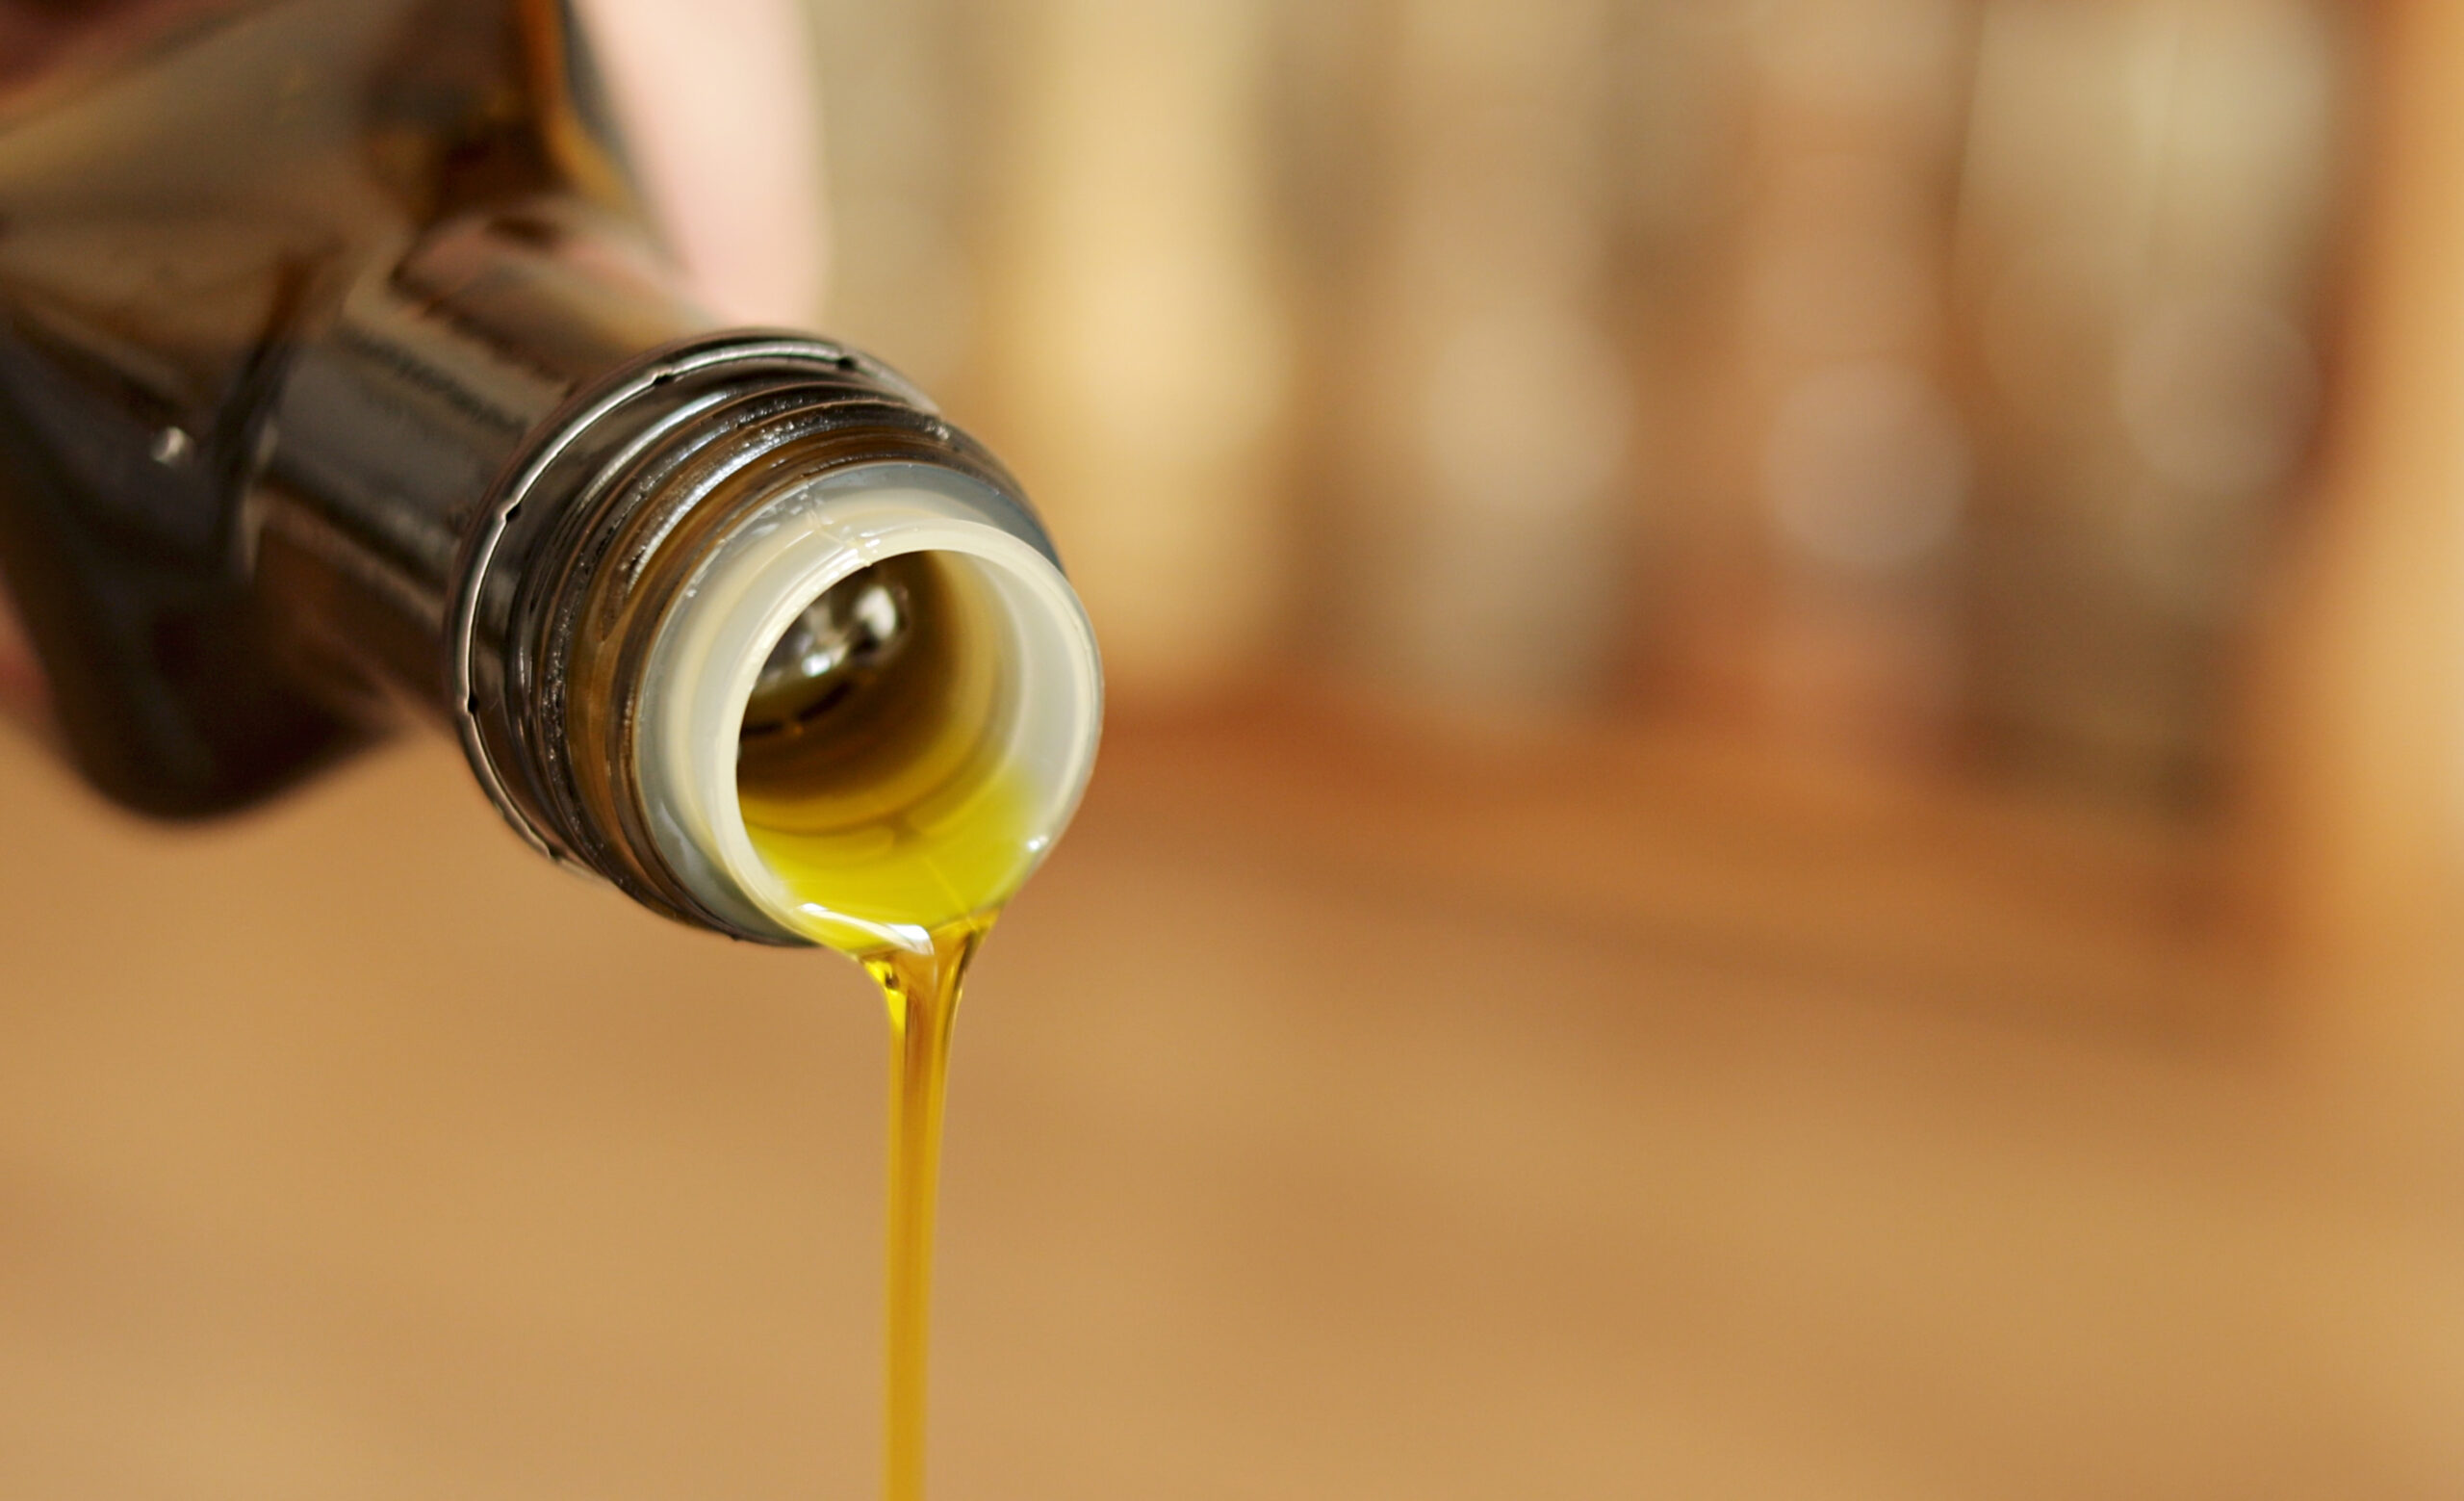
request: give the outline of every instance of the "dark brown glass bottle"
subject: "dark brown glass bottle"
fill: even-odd
[[[741,744],[771,806],[802,799],[910,832],[961,806],[995,763],[1014,790],[1010,864],[972,851],[992,885],[1020,880],[1068,815],[1091,761],[1100,686],[1091,636],[1015,481],[898,376],[858,352],[792,331],[720,329],[675,291],[568,13],[552,0],[171,0],[15,15],[16,55],[0,62],[0,568],[47,675],[62,735],[86,775],[120,803],[162,816],[205,815],[260,800],[412,709],[454,729],[487,792],[525,839],[669,915],[748,939],[810,941],[805,910],[863,923],[860,896],[816,904],[766,888],[720,788]],[[840,824],[797,825],[826,865]],[[787,535],[808,541],[791,557],[760,550]]]

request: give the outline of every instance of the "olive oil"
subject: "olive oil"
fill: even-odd
[[[929,1316],[936,1214],[950,1036],[967,966],[993,919],[989,914],[933,930],[926,950],[885,949],[863,959],[888,1002],[891,1036],[890,1106],[885,1300],[884,1501],[920,1501],[924,1495]]]
[[[738,750],[737,791],[748,834],[764,863],[788,884],[817,941],[861,955],[879,946],[878,931],[931,931],[997,905],[1022,882],[1043,843],[1030,829],[1030,799],[997,730],[1013,710],[981,584],[933,554],[913,553],[886,559],[835,585],[805,611],[772,652],[746,711]]]
[[[965,575],[931,554],[894,556],[841,581],[803,610],[772,649],[742,717],[737,761],[737,793],[753,845],[791,890],[813,937],[857,958],[885,995],[890,1034],[884,1357],[884,1501],[921,1501],[924,1491],[930,1289],[949,1046],[965,971],[985,935],[1043,847],[1030,820],[1031,803],[994,728],[1005,718],[1003,667],[993,617]]]

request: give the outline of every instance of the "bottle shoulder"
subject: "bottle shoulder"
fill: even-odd
[[[285,374],[343,315],[356,287],[398,280],[403,255],[440,224],[552,198],[585,204],[618,224],[638,220],[613,139],[592,113],[587,63],[562,34],[562,7],[500,0],[130,0],[86,8],[0,70],[0,559],[49,677],[66,736],[90,775],[119,799],[156,813],[192,813],[249,800],[329,754],[352,732],[279,660],[249,582],[243,534],[246,496],[270,449]]]

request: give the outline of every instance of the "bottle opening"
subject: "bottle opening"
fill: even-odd
[[[1101,692],[1091,633],[1059,570],[1031,546],[974,517],[956,472],[931,471],[926,484],[904,473],[829,477],[766,505],[721,544],[659,634],[638,734],[643,793],[664,854],[700,896],[740,921],[748,911],[784,934],[855,950],[920,942],[924,931],[998,906],[1016,891],[1068,819],[1091,764]]]

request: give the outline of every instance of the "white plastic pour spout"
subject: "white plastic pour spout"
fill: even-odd
[[[1034,546],[986,521],[971,479],[953,471],[883,464],[844,470],[801,482],[764,505],[712,550],[664,621],[654,643],[635,735],[641,793],[659,850],[681,879],[714,910],[751,929],[853,950],[922,945],[925,926],[970,914],[918,912],[908,921],[856,912],[784,877],[757,849],[738,791],[738,756],[747,708],[775,644],[822,594],[861,570],[902,554],[931,553],[981,605],[987,657],[1001,680],[989,721],[974,731],[1026,801],[1015,815],[1020,853],[1009,890],[982,894],[989,906],[1007,898],[1066,826],[1091,771],[1101,720],[1101,670],[1093,634],[1074,592],[1055,564]]]

